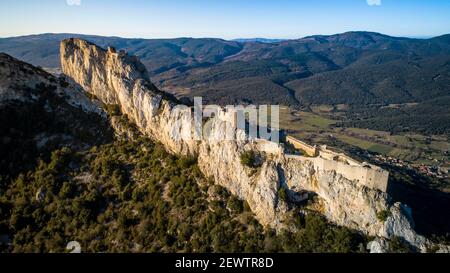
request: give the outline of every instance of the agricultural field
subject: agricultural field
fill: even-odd
[[[394,134],[384,131],[371,130],[362,128],[345,127],[338,124],[342,121],[343,115],[341,110],[346,108],[343,106],[335,107],[324,105],[313,106],[306,110],[298,110],[287,107],[280,107],[280,127],[285,130],[288,134],[313,144],[332,144],[336,140],[347,145],[355,147],[388,157],[396,158],[418,164],[434,164],[447,167],[450,163],[450,143],[446,136],[438,135],[427,136],[414,133],[402,133]]]

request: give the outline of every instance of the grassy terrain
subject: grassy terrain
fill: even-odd
[[[391,147],[387,145],[379,144],[370,141],[364,140],[358,138],[345,135],[341,134],[337,134],[335,137],[344,142],[372,152],[386,155],[390,155],[394,148]]]
[[[310,112],[298,111],[293,110],[287,107],[280,107],[280,127],[291,132],[294,135],[300,136],[304,136],[313,133],[317,133],[323,130],[329,130],[330,126],[336,123],[336,121]]]
[[[342,113],[338,110],[343,108],[334,107],[326,105],[310,106],[311,111],[303,111],[297,110],[287,107],[280,107],[280,127],[288,132],[289,134],[316,144],[329,144],[329,139],[336,139],[348,145],[379,154],[398,158],[416,163],[431,164],[438,162],[444,166],[449,163],[450,143],[446,137],[441,135],[426,136],[414,133],[406,133],[392,134],[389,132],[350,127],[350,128],[336,126],[342,118]]]

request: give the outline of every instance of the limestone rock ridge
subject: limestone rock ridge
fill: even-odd
[[[414,232],[414,223],[407,207],[399,203],[392,204],[387,193],[349,179],[334,171],[319,168],[312,158],[288,156],[279,144],[259,139],[248,139],[244,130],[234,129],[235,141],[217,140],[213,136],[224,136],[226,125],[233,121],[232,113],[221,111],[207,121],[210,129],[209,137],[198,140],[179,137],[192,132],[195,121],[189,107],[180,105],[172,96],[160,91],[151,83],[144,65],[135,57],[112,48],[104,49],[81,39],[67,39],[61,42],[60,49],[62,72],[106,104],[117,104],[126,115],[136,124],[140,131],[155,140],[161,142],[171,153],[196,156],[201,170],[205,176],[213,179],[215,183],[225,187],[238,197],[247,202],[261,224],[278,230],[289,228],[289,205],[279,197],[279,191],[283,186],[292,196],[306,192],[314,192],[320,199],[318,210],[334,223],[361,231],[369,235],[389,239],[398,236],[424,252],[430,241]],[[255,151],[262,155],[264,160],[261,166],[255,171],[242,164],[240,159],[242,152],[251,150]],[[389,212],[386,220],[380,220],[378,216],[380,212]]]

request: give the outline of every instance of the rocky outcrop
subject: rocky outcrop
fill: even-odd
[[[80,39],[66,39],[61,44],[61,65],[64,73],[105,103],[119,105],[123,113],[133,120],[141,131],[150,137],[162,143],[171,152],[184,155],[194,155],[198,157],[199,166],[205,176],[213,178],[216,183],[225,187],[241,199],[246,200],[259,221],[264,225],[279,229],[285,228],[288,206],[277,196],[281,186],[294,195],[305,191],[314,192],[320,197],[321,203],[320,211],[330,220],[338,224],[362,231],[368,234],[388,238],[400,236],[418,248],[424,249],[427,243],[425,239],[414,232],[409,215],[397,205],[392,206],[386,193],[352,181],[333,171],[316,169],[313,161],[306,158],[293,158],[284,154],[280,145],[263,140],[248,139],[244,131],[234,128],[232,134],[236,137],[234,141],[226,140],[217,140],[227,132],[226,127],[233,119],[235,113],[222,111],[206,122],[210,133],[200,140],[181,137],[193,132],[193,126],[197,121],[193,117],[190,108],[180,105],[168,95],[158,90],[150,83],[148,74],[143,65],[136,58],[110,48],[105,50]],[[256,171],[243,165],[240,159],[242,153],[249,150],[256,151],[264,159],[262,164]],[[379,220],[378,213],[388,211],[388,218]]]
[[[12,101],[27,103],[37,102],[42,95],[41,89],[49,89],[54,94],[62,99],[67,103],[72,106],[80,109],[87,113],[104,114],[103,110],[97,105],[93,103],[85,96],[85,92],[77,84],[68,82],[63,78],[57,78],[48,73],[43,70],[26,63],[20,61],[4,53],[0,53],[0,105],[9,103]]]

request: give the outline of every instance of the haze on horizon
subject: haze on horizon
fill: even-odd
[[[450,33],[450,0],[338,0],[317,0],[313,1],[301,0],[180,0],[130,0],[126,1],[114,0],[18,0],[12,1],[0,0],[0,37],[6,37],[45,33],[72,33],[140,38],[211,37],[228,39],[261,37],[266,38],[292,39],[317,34],[332,34],[350,31],[372,31],[394,36],[417,37],[431,37]]]

